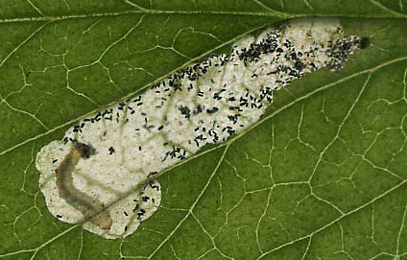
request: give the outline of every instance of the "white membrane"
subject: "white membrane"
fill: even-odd
[[[89,221],[82,225],[85,229],[109,239],[127,236],[134,232],[142,221],[150,217],[160,204],[161,192],[159,183],[155,180],[141,187],[137,186],[164,169],[195,153],[205,145],[220,143],[249,127],[259,119],[273,99],[273,92],[306,74],[325,67],[331,70],[337,70],[341,68],[349,55],[360,47],[360,38],[353,36],[345,37],[337,20],[322,20],[310,19],[290,22],[278,28],[265,29],[258,37],[247,36],[233,44],[231,54],[213,55],[199,63],[181,70],[139,95],[120,103],[83,120],[68,130],[62,140],[56,140],[43,147],[37,156],[36,165],[41,174],[39,181],[41,190],[44,194],[49,211],[62,221],[69,223],[80,223],[85,218],[81,211],[66,202],[70,199],[61,197],[56,181],[55,172],[60,163],[71,150],[75,142],[91,145],[97,152],[88,159],[81,159],[74,169],[72,175],[72,185],[78,190],[110,206],[106,208],[112,220],[112,224],[109,230],[104,230]]]

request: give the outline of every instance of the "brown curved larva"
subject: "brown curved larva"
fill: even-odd
[[[104,205],[97,198],[91,197],[80,191],[74,186],[73,181],[72,173],[75,167],[81,158],[87,159],[96,151],[90,146],[82,143],[76,142],[74,147],[72,149],[64,158],[56,170],[56,175],[57,179],[56,183],[61,197],[70,205],[81,212],[85,217],[85,219],[105,230],[109,230],[112,224],[112,220],[108,212],[104,209]]]

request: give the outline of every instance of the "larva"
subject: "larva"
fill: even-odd
[[[291,82],[319,69],[326,68],[333,70],[340,70],[349,56],[367,44],[358,37],[352,36],[345,37],[338,20],[322,20],[312,19],[290,22],[278,28],[268,28],[255,37],[249,35],[237,41],[228,54],[212,55],[201,62],[180,70],[141,94],[130,98],[80,121],[77,125],[67,130],[62,140],[57,140],[45,145],[37,155],[36,166],[40,173],[40,185],[51,213],[62,221],[70,223],[77,223],[84,220],[84,216],[91,220],[82,225],[86,229],[107,238],[125,237],[135,231],[141,222],[151,216],[160,205],[161,197],[160,184],[156,181],[146,182],[150,176],[194,154],[207,144],[217,144],[227,140],[232,136],[245,130],[259,119],[273,100],[273,93]],[[80,160],[80,148],[76,147],[72,150],[72,144],[89,144],[96,152],[86,160]],[[63,169],[65,159],[70,166],[71,178],[59,179],[53,175],[56,169]],[[90,218],[90,214],[119,199],[118,202],[106,209],[99,219]],[[67,186],[75,193],[83,196],[61,193],[61,188]],[[86,211],[85,201],[94,201],[92,210]],[[72,159],[78,160],[76,165]]]
[[[61,197],[64,198],[67,203],[84,214],[86,220],[88,220],[95,224],[104,230],[109,230],[111,226],[112,222],[109,212],[104,210],[104,205],[94,197],[91,197],[77,189],[73,184],[72,172],[81,158],[88,159],[96,151],[90,146],[76,141],[72,149],[64,158],[58,166],[56,170],[56,183]]]

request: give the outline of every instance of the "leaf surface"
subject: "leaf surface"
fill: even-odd
[[[407,259],[407,147],[407,96],[406,1],[341,1],[328,3],[316,0],[292,1],[95,1],[61,1],[53,3],[42,1],[4,1],[0,2],[0,130],[0,171],[3,178],[0,187],[0,218],[2,229],[0,240],[0,259],[118,259],[122,258],[173,259]],[[277,92],[274,103],[262,119],[249,130],[218,146],[211,147],[163,173],[159,180],[164,190],[160,209],[132,235],[122,240],[104,240],[77,227],[60,222],[49,213],[38,187],[38,173],[34,166],[35,155],[42,146],[61,137],[67,128],[85,115],[142,91],[174,71],[211,53],[224,51],[239,37],[286,19],[306,16],[339,16],[346,33],[371,38],[371,46],[353,56],[340,72],[319,71],[291,84],[288,88]]]

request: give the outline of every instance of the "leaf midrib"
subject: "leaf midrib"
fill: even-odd
[[[24,141],[7,148],[0,152],[0,157],[30,142],[38,139],[54,132],[60,129],[73,124],[78,121],[95,113],[98,111],[111,106],[132,96],[139,94],[153,85],[163,80],[180,69],[189,65],[230,44],[250,33],[254,32],[268,25],[270,25],[267,23],[243,33],[219,45],[188,61],[169,72],[149,83],[139,88],[135,91],[131,92],[119,99],[111,102],[106,105],[100,107],[58,126],[54,127],[43,133],[29,138]],[[401,58],[395,59],[372,68],[362,71],[358,75],[376,70],[391,63],[406,59],[407,57],[403,57]],[[54,19],[39,27],[34,33],[34,35],[48,26],[58,21],[58,19]],[[246,131],[235,137],[237,138],[258,125],[268,118],[267,116],[255,124]],[[0,69],[7,59],[15,53],[14,49],[5,59],[0,62]],[[18,46],[19,48],[33,37],[32,33]],[[336,84],[342,82],[354,76],[356,74],[353,74],[337,82],[331,84]],[[144,15],[147,11],[131,11],[128,13],[133,13],[137,12]],[[301,17],[301,15],[294,15],[290,18],[297,17]],[[304,17],[312,15],[306,14]],[[406,16],[402,19],[407,19],[407,14]],[[384,17],[375,17],[379,19]],[[270,115],[271,116],[277,112],[277,111]],[[170,11],[174,13],[178,11]],[[202,14],[203,12],[196,12]],[[329,15],[324,17],[330,17]],[[234,138],[229,141],[236,139]],[[0,19],[0,24],[2,23]],[[307,94],[311,95],[312,93]]]
[[[328,14],[324,13],[296,13],[294,14],[272,10],[261,12],[250,12],[228,11],[196,11],[174,10],[153,10],[149,9],[141,10],[136,10],[117,12],[95,13],[67,15],[54,16],[20,17],[0,19],[0,24],[11,23],[32,22],[45,21],[43,22],[70,20],[75,20],[91,18],[102,18],[115,17],[134,14],[139,15],[206,15],[224,15],[243,16],[266,17],[271,17],[285,19],[313,17],[320,18],[350,18],[373,19],[407,19],[407,14],[405,14],[383,7],[382,10],[386,11],[390,15],[378,14],[369,15],[365,14],[346,14],[332,13]]]
[[[371,68],[359,71],[334,82],[322,86],[306,94],[279,108],[271,114],[265,117],[240,134],[232,138],[228,141],[217,146],[195,155],[171,167],[166,169],[160,173],[160,176],[166,173],[172,169],[181,165],[202,155],[221,148],[230,145],[245,134],[295,104],[331,87],[344,82],[361,75],[368,73],[372,73],[386,66],[407,60],[407,56],[394,59],[388,61]],[[310,238],[315,234],[320,232],[344,218],[363,209],[378,200],[386,196],[405,184],[407,180],[404,180],[373,199],[349,212],[337,218],[320,228],[305,236],[296,239],[290,242],[281,245],[270,250],[262,255],[263,256],[305,239]],[[137,95],[154,84],[165,79],[168,75],[172,74],[179,69],[188,65],[227,45],[252,32],[258,30],[267,25],[263,25],[259,27],[246,32],[224,43],[185,63],[179,67],[150,83],[145,85],[134,92],[130,93],[118,101],[111,102],[107,107],[131,96]],[[52,129],[42,134],[33,137],[12,147],[0,152],[0,157],[27,143],[31,142],[76,122],[81,119],[93,114],[102,108],[98,108],[88,113]],[[264,16],[276,17],[273,13],[256,13],[214,12],[196,12],[174,11],[160,11],[156,14],[219,14],[229,15]],[[0,258],[11,255],[27,252],[34,252],[33,257],[35,257],[36,253],[49,244],[73,230],[80,225],[74,225],[37,247],[32,249],[21,250],[0,255]],[[40,17],[41,21],[50,21],[41,27],[45,27],[54,22],[61,20],[87,18],[92,16],[85,15],[82,17],[77,16],[67,17]],[[130,11],[132,12],[109,14],[96,14],[96,17],[105,17],[116,15],[116,16],[134,13],[143,14],[150,14],[149,12],[141,11]],[[299,15],[295,14],[287,17],[277,16],[279,18],[292,18],[313,16],[309,14]],[[362,17],[365,18],[396,18],[407,19],[407,14],[402,17],[396,17],[392,16],[388,17],[383,16],[371,17]],[[321,17],[339,17],[334,15],[321,15]],[[30,21],[37,18],[21,18]],[[0,20],[0,24],[8,21]],[[360,15],[354,17],[362,18]],[[346,17],[353,17],[351,16],[343,16]]]
[[[368,0],[393,15],[388,16],[378,15],[374,16],[346,15],[324,14],[291,14],[277,11],[266,6],[263,7],[269,11],[265,12],[239,12],[217,11],[185,11],[179,10],[175,11],[146,9],[138,6],[135,7],[140,10],[135,10],[123,12],[109,13],[100,13],[79,15],[61,16],[30,17],[22,18],[0,19],[0,25],[3,23],[43,21],[45,22],[30,35],[25,39],[11,52],[0,63],[0,69],[5,62],[20,48],[34,36],[49,25],[62,20],[79,19],[94,17],[106,17],[133,14],[151,14],[155,15],[166,14],[173,14],[196,15],[202,14],[219,15],[231,15],[254,16],[274,17],[282,20],[303,17],[314,17],[361,18],[376,18],[381,19],[386,18],[407,19],[407,15],[397,12],[382,5],[374,0]],[[80,120],[104,108],[109,107],[116,103],[138,94],[155,84],[161,81],[178,70],[189,65],[222,48],[244,36],[260,29],[268,24],[263,25],[247,31],[228,41],[223,43],[188,61],[162,76],[117,100],[113,101],[106,105],[100,107],[58,126],[52,128],[41,134],[29,138],[24,141],[7,148],[0,152],[0,157],[10,152],[23,145],[52,133],[64,127],[71,125]]]

